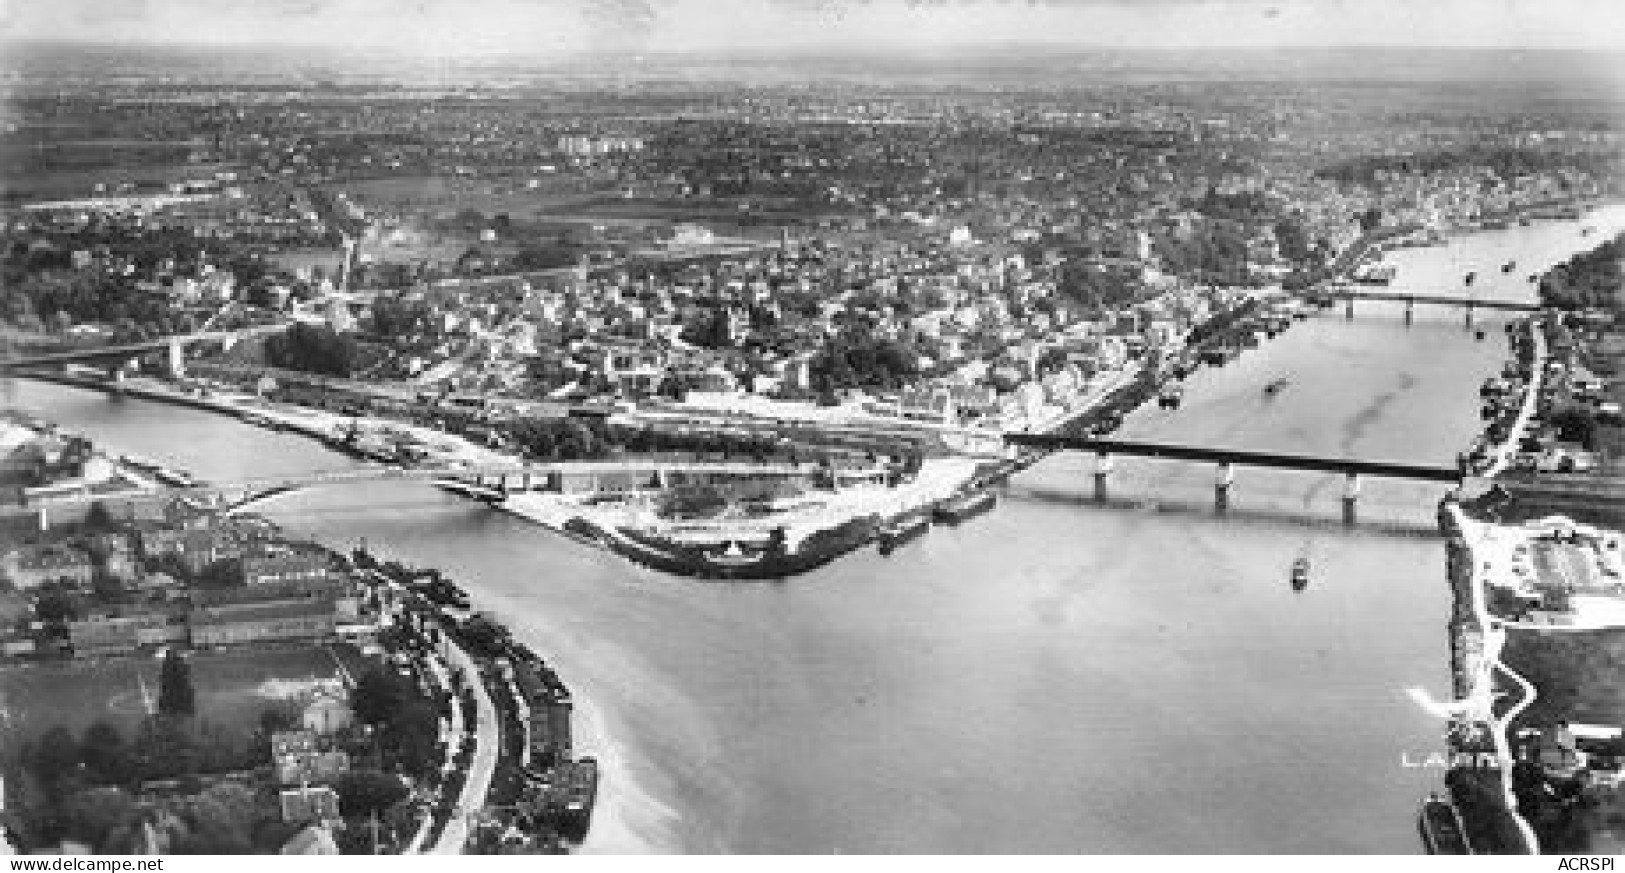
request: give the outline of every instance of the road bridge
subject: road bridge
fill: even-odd
[[[229,348],[242,338],[287,330],[289,325],[281,323],[229,330],[208,330],[162,337],[139,342],[71,349],[64,351],[0,357],[0,371],[75,363],[115,361],[120,363],[156,352],[166,352],[169,357],[169,367],[173,375],[184,374],[183,348],[188,345],[214,342]]]
[[[1051,451],[1059,450],[1088,451],[1096,453],[1095,498],[1104,501],[1113,457],[1119,455],[1157,458],[1215,464],[1217,469],[1215,488],[1215,506],[1220,513],[1227,511],[1234,482],[1234,468],[1239,465],[1324,473],[1341,473],[1346,477],[1343,498],[1344,520],[1350,523],[1355,521],[1361,476],[1367,476],[1459,484],[1466,476],[1460,467],[1371,460],[1359,460],[1306,455],[1205,447],[1057,434],[1008,434],[1006,442],[1019,447]]]
[[[1543,310],[1540,304],[1487,299],[1469,296],[1421,293],[1387,290],[1369,290],[1341,286],[1309,293],[1310,298],[1344,300],[1346,318],[1352,319],[1354,315],[1354,304],[1356,300],[1403,303],[1405,307],[1405,323],[1413,323],[1415,308],[1417,304],[1462,307],[1465,311],[1465,325],[1472,328],[1474,312],[1479,310],[1533,313]]]

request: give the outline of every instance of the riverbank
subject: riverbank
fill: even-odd
[[[855,486],[792,503],[788,510],[746,520],[676,525],[683,533],[675,537],[650,528],[651,510],[646,503],[524,492],[497,501],[501,508],[572,539],[607,549],[640,565],[694,578],[741,580],[778,579],[815,569],[873,541],[875,530],[888,518],[955,497],[978,482],[986,463],[963,457],[925,459],[913,479],[890,486]],[[459,466],[524,464],[522,457],[481,447],[455,435],[395,421],[355,419],[319,410],[273,404],[254,396],[219,393],[204,397],[148,380],[113,383],[66,373],[27,373],[26,378],[180,406],[236,418],[252,425],[298,433],[335,448],[347,428],[400,430],[430,448],[426,464],[446,467],[447,490],[487,499],[455,484]]]
[[[1416,537],[1346,536],[1337,526],[1217,523],[1204,513],[1132,512],[1087,508],[1087,457],[1063,454],[1020,475],[995,511],[959,528],[940,528],[886,558],[863,549],[788,585],[706,585],[670,577],[545,532],[518,518],[405,482],[295,493],[258,511],[346,549],[362,539],[415,565],[444,567],[604,714],[637,785],[627,827],[661,850],[775,852],[1115,851],[1310,852],[1333,846],[1388,853],[1416,850],[1412,817],[1427,771],[1397,769],[1401,751],[1436,747],[1440,727],[1394,689],[1446,684],[1440,630],[1448,613],[1447,591],[1418,590],[1415,574],[1439,545]],[[1284,450],[1335,451],[1348,418],[1414,372],[1421,404],[1390,404],[1388,425],[1408,431],[1408,444],[1456,444],[1458,429],[1408,417],[1418,406],[1471,425],[1476,404],[1441,413],[1434,400],[1471,360],[1439,355],[1437,344],[1461,339],[1458,329],[1429,334],[1415,360],[1393,363],[1419,342],[1396,326],[1335,318],[1300,323],[1285,339],[1193,380],[1184,412],[1140,411],[1129,422],[1143,437],[1250,445],[1267,433],[1310,433]],[[335,466],[318,444],[219,416],[23,385],[18,399],[132,451],[175,462],[197,455],[196,473],[225,482],[241,474],[234,457],[251,454],[276,476]],[[1117,471],[1122,492],[1206,501],[1211,487],[1206,470],[1128,463]],[[1293,512],[1314,483],[1300,476],[1249,478],[1249,500]],[[1233,800],[1218,812],[1144,789],[1188,778],[1224,791]],[[1313,536],[1317,582],[1303,595],[1291,593],[1277,571]],[[1322,777],[1305,782],[1302,767],[1283,766],[1279,745],[1233,743],[1260,730],[1289,738]],[[1412,489],[1373,485],[1371,512],[1418,519]],[[1299,390],[1266,404],[1257,392],[1264,376],[1297,372]],[[1307,369],[1329,361],[1342,402],[1314,404],[1324,387]],[[1203,720],[1166,719],[1166,700],[1199,704]],[[1020,792],[954,792],[964,781],[1025,786]],[[1355,446],[1365,454],[1412,457],[1381,441]],[[964,687],[977,688],[978,718],[964,718]],[[1236,646],[1236,626],[1252,627],[1249,646]],[[1466,338],[1459,350],[1475,360],[1485,351]],[[612,834],[598,819],[587,842]],[[626,787],[607,765],[604,787]],[[1329,696],[1325,675],[1346,677]],[[1375,638],[1348,629],[1382,625]],[[1155,749],[1189,749],[1171,761]]]
[[[638,500],[615,494],[580,496],[530,492],[494,498],[480,488],[457,484],[457,468],[478,465],[523,466],[523,457],[479,445],[462,436],[396,420],[343,415],[306,406],[270,402],[255,394],[205,389],[183,389],[159,380],[135,377],[113,383],[69,373],[28,373],[25,377],[232,416],[252,425],[297,433],[364,458],[395,463],[400,459],[365,450],[374,441],[358,434],[380,434],[383,443],[410,441],[417,451],[415,465],[446,468],[446,489],[491,503],[575,540],[601,547],[642,566],[692,578],[731,580],[771,580],[808,572],[876,541],[879,532],[957,499],[980,500],[978,494],[1045,456],[1038,452],[1000,458],[969,453],[924,459],[917,471],[882,485],[859,485],[797,496],[761,514],[690,521],[657,518],[647,494]],[[1125,414],[1152,398],[1169,379],[1179,379],[1199,365],[1202,350],[1221,346],[1235,354],[1258,343],[1254,336],[1267,328],[1270,336],[1291,324],[1291,317],[1280,318],[1280,327],[1253,323],[1265,297],[1253,295],[1213,316],[1164,353],[1164,364],[1155,368],[1136,360],[1093,380],[1090,389],[1036,424],[1044,431],[1110,432]]]
[[[1513,718],[1533,701],[1533,690],[1522,678],[1499,661],[1507,632],[1488,610],[1474,547],[1474,522],[1467,518],[1457,501],[1448,497],[1440,506],[1441,529],[1447,537],[1447,576],[1452,588],[1454,608],[1449,626],[1453,684],[1459,711],[1448,737],[1453,760],[1475,761],[1471,766],[1453,768],[1446,776],[1446,784],[1466,828],[1469,844],[1477,854],[1539,854],[1539,842],[1531,825],[1520,815],[1513,789],[1513,759],[1508,733]],[[1496,711],[1502,695],[1498,674],[1508,677],[1524,690],[1520,697],[1503,714]],[[1477,763],[1485,753],[1493,754],[1497,766],[1491,770]]]
[[[441,811],[450,810],[430,854],[463,854],[466,846],[494,851],[489,825],[527,832],[536,851],[545,853],[585,841],[596,811],[600,768],[610,763],[619,771],[619,762],[578,754],[574,694],[550,664],[488,614],[476,611],[466,593],[439,569],[416,568],[392,561],[383,562],[360,546],[347,558],[373,585],[395,618],[411,627],[437,629],[430,634],[461,692],[471,724],[471,747],[456,803],[437,807]],[[595,751],[611,756],[617,751],[595,723]],[[574,777],[584,771],[591,779],[583,785]]]
[[[1480,526],[1465,513],[1457,494],[1451,493],[1439,506],[1440,530],[1447,539],[1446,567],[1453,605],[1449,631],[1453,693],[1460,709],[1448,739],[1455,760],[1472,760],[1491,752],[1498,764],[1492,771],[1478,765],[1453,768],[1445,778],[1474,852],[1498,854],[1540,854],[1539,841],[1529,822],[1519,813],[1513,778],[1514,761],[1508,735],[1513,718],[1533,701],[1534,690],[1499,659],[1508,633],[1502,622],[1490,613],[1480,567],[1491,566],[1482,554]],[[1491,425],[1500,438],[1471,450],[1479,462],[1481,475],[1489,481],[1505,472],[1537,412],[1548,352],[1539,319],[1531,321],[1528,340],[1513,343],[1519,370],[1530,375],[1511,423]],[[1499,715],[1496,711],[1503,675],[1524,691],[1509,711]]]

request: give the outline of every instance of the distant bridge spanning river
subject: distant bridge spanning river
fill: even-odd
[[[228,349],[243,338],[284,331],[290,324],[280,323],[229,330],[209,330],[166,336],[138,342],[76,348],[59,351],[18,355],[12,354],[0,355],[0,371],[47,367],[76,363],[110,363],[120,367],[128,361],[161,352],[167,355],[168,370],[173,375],[184,374],[183,347],[194,344],[217,343]]]
[[[377,467],[305,473],[300,475],[174,486],[150,495],[200,497],[218,501],[230,508],[239,508],[268,498],[308,488],[337,485],[356,485],[387,481],[440,481],[454,484],[470,494],[498,498],[529,490],[562,491],[565,475],[582,485],[581,491],[625,490],[630,482],[651,489],[665,489],[686,480],[708,476],[735,478],[758,477],[809,477],[820,471],[819,464],[629,460],[538,463],[489,464],[454,467]],[[38,501],[42,505],[61,505],[135,496],[128,492],[111,494],[83,488],[48,496]]]
[[[1354,522],[1361,476],[1417,480],[1460,485],[1468,476],[1460,467],[1373,460],[1366,460],[1122,440],[1085,436],[1022,433],[1007,435],[1006,440],[1011,445],[1042,450],[1069,450],[1094,452],[1097,457],[1094,479],[1096,499],[1105,499],[1114,454],[1217,464],[1215,491],[1216,508],[1222,512],[1228,508],[1236,465],[1325,473],[1341,473],[1346,477],[1343,498],[1345,521]]]
[[[1484,310],[1534,313],[1543,309],[1539,304],[1480,298],[1466,295],[1446,295],[1387,290],[1365,289],[1341,286],[1314,292],[1307,295],[1308,299],[1333,300],[1344,300],[1346,318],[1354,318],[1355,301],[1396,302],[1405,304],[1405,323],[1413,322],[1415,305],[1420,304],[1464,308],[1465,324],[1471,328],[1475,311]]]

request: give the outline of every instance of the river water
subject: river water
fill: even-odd
[[[585,703],[583,746],[605,758],[604,794],[588,848],[608,851],[893,852],[1418,852],[1413,810],[1442,773],[1409,765],[1442,748],[1442,721],[1413,700],[1413,689],[1448,695],[1448,591],[1433,519],[1441,485],[1367,480],[1355,528],[1340,524],[1341,477],[1239,469],[1228,516],[1214,517],[1211,467],[1119,458],[1106,506],[1092,502],[1091,458],[1061,454],[1012,480],[997,511],[956,528],[939,528],[887,558],[867,550],[781,583],[707,584],[653,573],[491,509],[406,482],[314,490],[264,505],[265,514],[341,548],[361,541],[405,561],[444,567],[552,662]],[[1478,317],[1490,336],[1476,342],[1458,310],[1422,306],[1408,328],[1397,305],[1360,303],[1351,321],[1340,310],[1319,315],[1226,367],[1193,375],[1181,410],[1143,409],[1128,417],[1124,437],[1394,461],[1450,463],[1478,429],[1476,387],[1507,355],[1500,316]],[[174,461],[207,478],[227,479],[352,465],[313,443],[203,413],[24,382],[10,400],[122,450]],[[1393,254],[1397,288],[1459,292],[1464,271],[1477,270],[1476,296],[1529,300],[1528,274],[1598,241],[1625,216],[1614,210],[1587,220],[1602,229],[1587,239],[1573,222],[1540,223]],[[1314,562],[1310,588],[1292,592],[1287,569],[1301,555]],[[1271,399],[1261,386],[1280,376],[1292,381]]]

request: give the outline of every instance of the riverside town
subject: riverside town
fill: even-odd
[[[510,855],[588,853],[1620,854],[1625,848],[1625,358],[1625,66],[1614,52],[1520,44],[1462,47],[1438,19],[1392,26],[1399,4],[1170,2],[1202,46],[1169,48],[1161,18],[1123,4],[744,2],[736,21],[706,2],[377,5],[347,0],[290,8],[63,0],[62,10],[18,10],[0,70],[0,852],[22,855]],[[1095,44],[1110,23],[1146,47]],[[1569,3],[1620,24],[1611,5]]]

